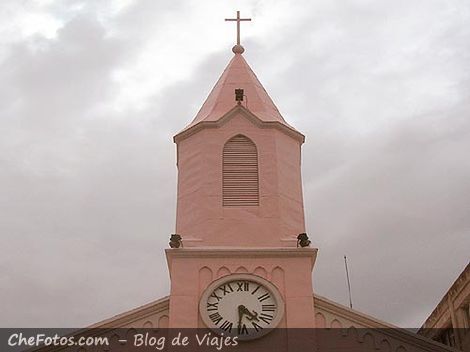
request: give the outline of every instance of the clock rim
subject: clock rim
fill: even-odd
[[[212,322],[206,314],[202,314],[206,311],[206,303],[208,298],[214,289],[226,282],[240,280],[252,281],[264,286],[273,294],[277,304],[278,311],[275,317],[269,327],[263,329],[262,333],[246,337],[248,338],[241,338],[240,336],[236,335],[240,341],[253,340],[262,337],[278,326],[284,315],[285,305],[281,294],[278,288],[272,283],[266,279],[255,274],[237,273],[226,275],[211,282],[206,288],[201,296],[199,303],[199,314],[206,327],[219,334],[220,336],[220,328],[212,324]]]

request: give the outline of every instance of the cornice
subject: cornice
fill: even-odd
[[[206,247],[204,248],[169,248],[165,249],[168,266],[170,269],[170,278],[171,276],[172,261],[177,258],[230,258],[245,258],[249,259],[258,258],[287,258],[302,257],[310,259],[310,264],[313,269],[316,259],[318,248],[298,248],[294,247],[290,248],[243,248],[221,247]]]
[[[94,324],[87,327],[87,329],[94,328],[114,328],[125,325],[128,323],[147,317],[159,312],[164,311],[169,309],[169,296],[167,296],[162,298],[144,305],[122,313],[107,319]]]
[[[224,124],[237,113],[241,113],[257,126],[261,128],[273,128],[277,129],[299,141],[301,143],[305,143],[305,136],[293,128],[278,121],[263,121],[246,108],[241,105],[235,105],[233,108],[223,115],[218,120],[212,121],[202,121],[180,132],[173,137],[173,140],[176,144],[197,132],[205,128],[216,128],[220,127]]]
[[[342,305],[326,298],[318,295],[314,293],[314,302],[315,306],[324,309],[324,310],[334,314],[340,314],[346,318],[352,321],[360,324],[370,328],[389,328],[398,329],[398,327],[375,318],[358,311]]]
[[[316,258],[318,248],[298,248],[294,247],[290,248],[281,247],[263,248],[248,248],[240,247],[236,248],[230,247],[201,247],[197,248],[191,247],[193,248],[169,248],[165,249],[167,258],[192,258],[190,257],[199,258],[203,257],[218,258],[255,258],[278,257],[284,257],[288,258],[293,257],[307,257]]]
[[[407,329],[397,327],[391,324],[384,322],[360,312],[349,308],[321,296],[314,294],[313,296],[315,308],[319,308],[333,314],[334,315],[343,317],[371,329],[379,329],[382,334],[405,343],[418,347],[425,351],[434,352],[440,352],[444,351],[455,352],[456,350],[425,337],[412,332]]]
[[[448,299],[451,299],[459,295],[459,294],[470,281],[470,262],[466,267],[460,274],[453,284],[442,298],[433,311],[425,321],[421,327],[418,333],[424,332],[426,329],[433,328],[436,323],[448,309]]]
[[[166,296],[157,300],[144,305],[122,313],[82,329],[78,329],[65,336],[104,336],[114,330],[122,328],[126,324],[169,309],[169,296]],[[58,346],[48,345],[30,349],[31,352],[46,352],[67,351],[71,350],[69,346]]]

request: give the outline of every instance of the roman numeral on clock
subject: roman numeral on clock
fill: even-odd
[[[218,302],[213,303],[207,302],[207,311],[217,311],[218,309]]]
[[[268,293],[266,293],[258,297],[259,302],[262,302],[270,298],[270,294]]]
[[[214,292],[209,296],[212,297],[216,299],[218,300],[216,301],[219,301],[223,298],[219,296]]]
[[[276,307],[275,304],[263,304],[262,307],[262,311],[265,312],[274,312],[276,311]]]
[[[230,284],[226,284],[228,285],[224,285],[218,288],[221,290],[222,290],[222,292],[224,296],[229,293],[234,291],[232,287],[231,288]]]
[[[253,327],[257,332],[263,329],[263,327],[254,322],[252,322]]]
[[[249,282],[243,281],[241,282],[237,282],[237,292],[242,291],[249,291]]]
[[[230,333],[232,331],[233,323],[229,321],[225,320],[221,325],[220,328]]]
[[[259,319],[266,323],[267,324],[268,324],[273,320],[274,316],[269,314],[263,313],[261,313],[259,317]]]
[[[239,324],[238,329],[238,335],[242,335],[246,334],[247,335],[249,334],[248,329],[246,325],[246,324],[243,323],[241,326]]]
[[[213,313],[209,315],[209,317],[216,326],[222,319],[223,319],[221,315],[217,312],[215,313]]]
[[[251,294],[255,294],[260,288],[261,286],[260,285],[256,287],[251,293]]]

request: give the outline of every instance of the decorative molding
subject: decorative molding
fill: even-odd
[[[317,248],[295,248],[277,247],[255,248],[249,248],[239,247],[235,248],[231,247],[200,247],[196,248],[178,248],[173,249],[169,248],[165,249],[167,257],[177,258],[180,257],[213,257],[217,258],[236,257],[238,258],[243,257],[257,258],[276,257],[311,257],[315,258],[318,250]]]
[[[122,313],[107,319],[94,324],[87,327],[87,329],[92,328],[113,328],[122,327],[128,324],[144,318],[148,317],[157,313],[161,313],[169,310],[169,295],[160,299],[128,311]]]
[[[335,315],[339,315],[359,324],[366,327],[373,328],[385,328],[398,329],[398,327],[387,323],[370,316],[337,303],[326,298],[318,295],[314,293],[314,305],[315,309],[319,308]]]
[[[223,115],[218,120],[212,121],[202,121],[180,132],[173,137],[173,142],[178,143],[187,138],[193,134],[204,128],[216,128],[220,127],[227,122],[227,121],[238,113],[242,114],[257,126],[261,128],[275,128],[299,141],[301,143],[305,143],[305,136],[291,127],[278,121],[263,121],[246,108],[241,105],[235,105],[233,108]]]
[[[336,317],[342,317],[348,320],[353,324],[356,323],[366,328],[380,329],[381,334],[398,342],[417,347],[425,351],[434,352],[451,351],[455,352],[456,350],[425,337],[411,332],[407,329],[399,328],[391,324],[386,323],[377,319],[332,301],[324,297],[314,294],[313,298],[315,310],[328,312],[329,313]],[[328,327],[328,322],[325,323]]]
[[[434,328],[435,325],[448,310],[448,300],[453,298],[457,296],[464,288],[470,281],[470,263],[469,263],[442,298],[433,311],[425,321],[417,333],[423,333],[427,329]]]
[[[310,258],[312,268],[316,260],[318,248],[288,248],[284,247],[256,248],[252,248],[214,247],[199,247],[197,248],[169,248],[165,249],[168,266],[171,272],[172,263],[173,259],[178,258],[250,258],[286,258],[305,257]]]

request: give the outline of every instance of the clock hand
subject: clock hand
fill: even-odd
[[[240,326],[244,313],[245,315],[246,310],[247,310],[245,306],[243,305],[239,305],[238,308],[238,316],[239,318],[238,323]]]
[[[245,313],[246,307],[242,306],[244,305],[239,305],[238,308],[238,318],[239,316],[238,323],[238,332],[240,335],[241,331],[241,328],[243,316]]]
[[[238,307],[239,317],[239,323],[240,323],[244,314],[247,315],[247,319],[250,321],[258,321],[258,313],[255,311],[252,312],[249,310],[243,305],[239,305]]]
[[[255,321],[259,321],[258,317],[258,313],[257,312],[253,310],[253,312],[252,313],[248,311],[249,312],[249,316],[247,318],[248,320],[253,321],[253,320]]]

